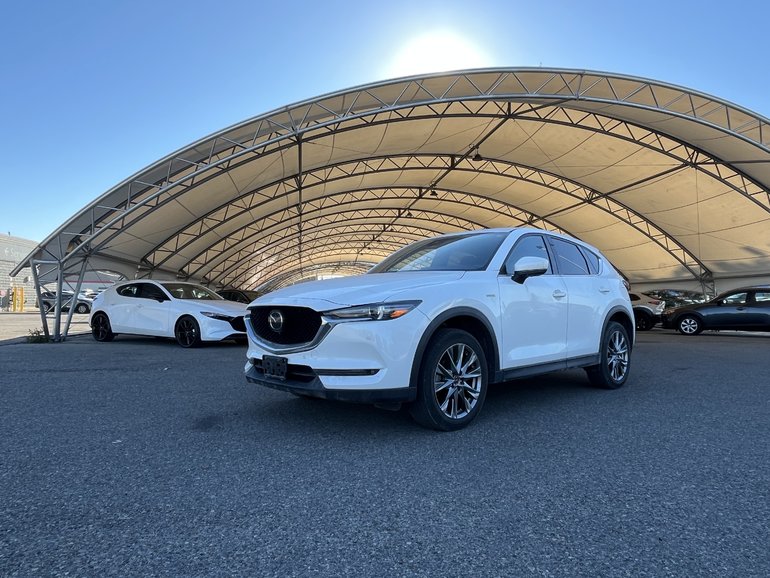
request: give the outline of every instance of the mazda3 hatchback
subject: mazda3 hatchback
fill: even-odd
[[[207,341],[246,340],[244,321],[246,305],[225,300],[206,287],[190,283],[142,280],[117,284],[104,291],[94,299],[90,321],[93,337],[98,341],[112,341],[117,334],[131,334],[174,338],[183,348],[196,347]]]
[[[468,425],[481,411],[490,383],[570,368],[585,368],[590,382],[605,388],[619,388],[628,379],[635,328],[634,315],[623,279],[597,249],[575,239],[535,229],[491,229],[428,238],[401,249],[363,275],[303,283],[267,294],[250,303],[246,326],[249,342],[245,371],[248,381],[299,395],[374,404],[394,408],[407,403],[414,419],[426,427],[450,431]]]

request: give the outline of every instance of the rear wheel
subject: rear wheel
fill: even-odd
[[[684,335],[697,335],[702,331],[703,325],[700,319],[693,315],[685,315],[678,320],[676,326],[679,332]]]
[[[600,364],[586,368],[586,372],[589,380],[593,385],[607,389],[617,389],[625,383],[628,377],[630,366],[630,351],[631,347],[627,332],[624,326],[612,320],[607,326],[601,341],[600,358]]]
[[[111,325],[108,317],[105,313],[99,312],[94,315],[91,322],[92,335],[97,342],[109,342],[113,340],[115,336],[111,329]]]
[[[456,329],[446,329],[438,331],[430,343],[423,357],[417,383],[417,398],[410,408],[410,413],[417,422],[426,427],[443,431],[450,431],[460,429],[468,425],[481,410],[487,393],[489,377],[485,354],[479,342],[469,333]]]
[[[83,303],[81,303],[76,306],[75,312],[79,314],[85,314],[89,313],[90,309],[88,305]]]
[[[199,325],[195,318],[186,315],[182,317],[176,322],[174,334],[179,345],[184,348],[193,348],[201,345],[201,338]]]

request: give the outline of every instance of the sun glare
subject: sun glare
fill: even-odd
[[[386,77],[390,78],[435,72],[485,67],[491,65],[491,60],[482,50],[466,39],[452,32],[446,31],[436,31],[414,38],[397,51],[386,71]]]

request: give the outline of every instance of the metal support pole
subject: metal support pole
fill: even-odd
[[[65,341],[68,335],[73,315],[78,304],[78,296],[79,296],[88,261],[86,256],[83,261],[73,297],[71,301],[63,335],[60,341]]]
[[[62,301],[63,279],[63,269],[61,261],[59,259],[58,264],[57,289],[55,303],[55,308],[54,335],[53,340],[57,342],[61,341],[61,319]]]
[[[42,323],[42,328],[46,339],[50,339],[48,324],[46,315],[42,299],[42,291],[41,293],[37,267],[39,263],[33,260],[30,262],[34,285],[37,297],[37,301]]]
[[[298,156],[298,175],[297,179],[298,201],[298,232],[299,234],[298,241],[300,271],[304,269],[303,254],[303,239],[302,237],[303,227],[303,147],[302,134],[297,134]]]

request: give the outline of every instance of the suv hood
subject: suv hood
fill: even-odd
[[[401,272],[370,274],[301,283],[264,295],[252,303],[256,305],[290,305],[308,307],[321,311],[341,306],[351,306],[384,302],[394,298],[405,299],[419,298],[419,294],[424,288],[453,282],[463,277],[465,271],[440,271],[438,272]]]

